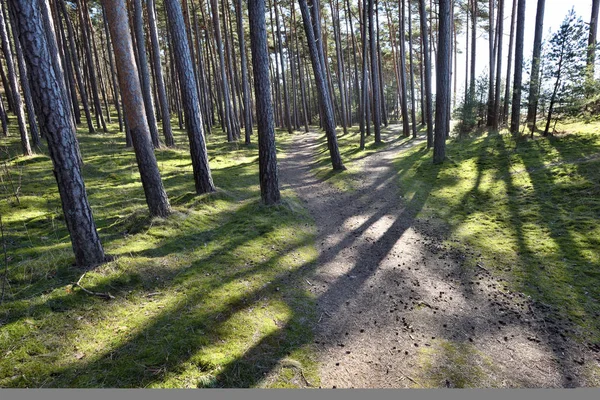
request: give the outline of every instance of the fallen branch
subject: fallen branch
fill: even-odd
[[[107,293],[95,292],[87,289],[83,287],[80,283],[84,277],[87,273],[86,271],[78,280],[78,281],[73,284],[74,287],[79,287],[81,290],[90,295],[100,297],[108,300],[112,299],[116,298],[108,292]]]

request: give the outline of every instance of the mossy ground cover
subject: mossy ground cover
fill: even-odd
[[[84,273],[75,266],[50,160],[43,148],[30,158],[21,156],[15,124],[12,120],[12,136],[1,139],[2,159],[0,208],[9,263],[5,298],[0,307],[0,387],[293,387],[319,383],[313,354],[310,349],[315,300],[304,288],[304,276],[315,266],[314,225],[291,191],[284,191],[282,205],[267,207],[260,204],[256,145],[228,144],[219,131],[208,136],[208,151],[217,193],[199,196],[195,194],[185,131],[176,131],[177,148],[156,150],[159,168],[174,211],[167,219],[149,219],[133,151],[125,148],[124,136],[113,123],[107,133],[87,134],[83,129],[78,132],[84,163],[83,172],[90,202],[106,253],[116,258],[86,273],[79,284],[92,292],[111,293],[112,301],[88,294],[73,285]]]
[[[418,144],[400,152],[394,164],[401,195],[417,217],[435,223],[449,244],[470,255],[472,267],[478,262],[511,282],[512,289],[524,292],[536,300],[555,307],[563,317],[571,319],[579,325],[584,337],[595,342],[600,340],[600,195],[600,124],[565,123],[557,126],[557,133],[554,137],[516,140],[505,131],[486,133],[462,140],[452,139],[447,144],[448,160],[440,165],[432,164],[432,151],[427,151],[425,143]],[[350,141],[340,140],[343,154],[358,154],[358,137]],[[345,161],[352,171],[354,160],[347,157]],[[346,179],[345,175],[337,175],[337,179]]]

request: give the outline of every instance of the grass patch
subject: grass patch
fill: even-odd
[[[159,167],[175,213],[166,219],[149,219],[133,150],[125,148],[125,141],[116,124],[110,124],[108,133],[89,134],[79,129],[78,136],[85,164],[83,172],[89,198],[105,251],[117,258],[87,273],[80,284],[91,291],[109,293],[116,298],[108,301],[85,293],[72,285],[82,274],[75,266],[50,160],[43,149],[30,158],[21,156],[17,137],[2,138],[6,168],[2,171],[0,212],[4,221],[9,259],[8,292],[0,310],[0,387],[292,387],[306,384],[290,377],[289,368],[281,368],[284,359],[312,383],[318,385],[317,367],[310,348],[314,318],[314,298],[303,286],[303,276],[315,267],[314,224],[290,190],[283,193],[284,200],[280,206],[266,207],[259,203],[257,147],[226,143],[223,135],[217,132],[207,136],[209,159],[218,193],[196,196],[185,132],[175,131],[177,148],[156,150]],[[12,188],[18,186],[19,203]]]
[[[511,281],[513,287],[544,303],[554,305],[568,318],[578,323],[588,340],[600,341],[600,303],[600,173],[600,134],[577,132],[578,126],[564,125],[561,129],[572,134],[555,137],[516,141],[508,134],[485,134],[476,138],[449,141],[447,149],[448,161],[441,165],[433,165],[431,152],[426,152],[423,145],[407,150],[395,161],[402,195],[410,205],[419,205],[417,218],[432,218],[441,221],[451,244],[470,254],[473,264],[479,258],[490,268],[503,275]]]

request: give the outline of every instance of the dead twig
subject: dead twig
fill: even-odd
[[[87,289],[83,287],[80,283],[84,277],[87,273],[86,271],[78,280],[78,281],[73,284],[74,287],[79,287],[81,290],[90,295],[100,297],[108,300],[112,299],[116,298],[108,292],[107,293],[95,292]]]

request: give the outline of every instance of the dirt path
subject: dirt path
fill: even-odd
[[[414,220],[415,211],[423,204],[406,205],[399,195],[396,174],[390,164],[404,146],[393,143],[362,161],[359,188],[353,192],[343,192],[315,178],[311,171],[317,151],[318,133],[298,135],[294,146],[280,163],[282,187],[294,189],[314,217],[318,230],[317,245],[320,252],[317,271],[310,281],[310,288],[318,297],[319,322],[315,327],[316,350],[320,360],[322,387],[457,387],[466,386],[489,387],[566,387],[598,385],[598,349],[580,346],[569,338],[576,334],[576,327],[568,321],[558,321],[552,318],[550,310],[521,294],[508,291],[501,278],[493,277],[483,265],[475,271],[463,269],[464,256],[453,253],[442,245],[434,228],[426,221]]]

